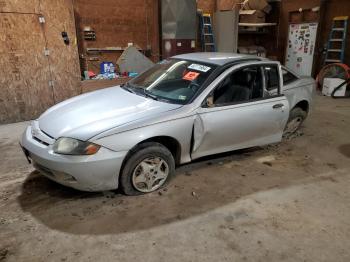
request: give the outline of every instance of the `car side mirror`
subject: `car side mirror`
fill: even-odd
[[[214,100],[213,102],[214,99],[212,95],[210,97],[209,95],[206,99],[205,105],[210,108],[210,107],[214,107]]]

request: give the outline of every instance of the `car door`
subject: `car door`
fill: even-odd
[[[234,67],[224,72],[220,82],[214,85],[211,90],[204,99],[202,105],[197,109],[194,125],[194,139],[191,157],[193,159],[212,154],[273,143],[281,141],[283,130],[288,119],[289,113],[289,105],[285,96],[280,94],[281,80],[279,76],[279,70],[276,69],[278,82],[278,89],[277,94],[270,95],[266,89],[266,78],[264,75],[264,66],[275,67],[278,69],[279,64],[271,62],[256,62]],[[229,87],[222,87],[229,84]]]

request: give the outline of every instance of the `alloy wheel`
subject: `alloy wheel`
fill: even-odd
[[[162,186],[166,181],[169,174],[169,167],[166,161],[160,157],[148,157],[139,163],[135,168],[132,175],[132,183],[135,189],[139,191],[144,193],[148,193],[156,190]]]

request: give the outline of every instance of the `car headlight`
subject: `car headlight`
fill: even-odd
[[[91,155],[97,153],[100,148],[100,146],[90,142],[86,142],[71,138],[66,138],[62,137],[64,138],[60,138],[54,143],[53,148],[54,152],[59,154],[74,155]]]

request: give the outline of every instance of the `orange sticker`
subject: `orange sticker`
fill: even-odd
[[[184,81],[185,80],[192,81],[196,79],[196,78],[201,74],[196,72],[190,71],[188,73],[183,76]]]

